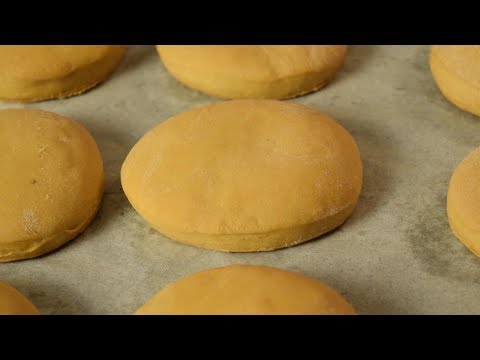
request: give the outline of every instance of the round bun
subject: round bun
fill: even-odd
[[[215,97],[226,99],[258,98],[273,99],[282,99],[296,97],[319,89],[326,85],[343,64],[347,49],[346,45],[284,46],[202,46],[157,46],[157,50],[167,70],[179,81],[189,87]]]
[[[200,247],[224,251],[264,251],[291,246],[312,239],[341,225],[351,214],[357,202],[362,184],[362,162],[354,139],[341,125],[325,115],[300,104],[270,100],[236,100],[211,104],[186,111],[162,123],[146,134],[133,148],[124,162],[121,172],[122,186],[131,204],[152,227],[173,239]]]
[[[102,161],[97,145],[87,130],[74,121],[52,113],[38,110],[14,109],[16,110],[0,110],[0,262],[10,261],[34,257],[57,248],[75,237],[87,227],[99,208],[103,191],[104,178]]]
[[[444,96],[461,109],[476,115],[480,117],[480,46],[432,46],[430,57],[430,65],[433,76],[437,84]]]
[[[448,190],[447,203],[447,210],[450,227],[457,238],[474,253],[480,257],[480,147],[471,152],[464,160],[463,159],[454,171],[451,178]]]
[[[25,297],[19,292],[15,289],[6,283],[0,281],[0,315],[36,315],[40,313],[35,306]]]
[[[0,99],[21,102],[32,102],[58,98],[63,98],[82,93],[103,81],[112,73],[119,63],[124,53],[124,48],[120,46],[82,45],[62,46],[58,45],[40,46],[15,46],[5,45],[0,47]]]
[[[161,314],[256,314],[260,315],[291,314],[354,315],[355,311],[349,303],[333,289],[319,281],[302,275],[266,266],[235,265],[201,271],[168,285],[158,293],[146,304],[137,311],[136,315]]]

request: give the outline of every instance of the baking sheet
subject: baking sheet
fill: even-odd
[[[130,46],[122,64],[107,82],[83,95],[66,99],[25,105],[2,103],[0,108],[38,108],[55,112],[76,119],[89,129],[99,145],[104,161],[107,181],[102,209],[86,232],[57,251],[36,259],[0,264],[0,278],[11,283],[31,299],[43,314],[131,314],[166,284],[193,272],[212,267],[240,263],[269,265],[303,273],[328,283],[346,297],[361,314],[448,314],[480,313],[480,261],[455,238],[449,229],[445,206],[449,178],[456,165],[474,148],[480,145],[480,119],[459,110],[445,100],[436,87],[428,69],[428,46],[351,46],[344,67],[332,83],[321,91],[294,100],[329,114],[349,130],[356,139],[364,164],[364,185],[358,205],[351,218],[337,230],[315,240],[290,248],[271,252],[230,254],[194,248],[168,239],[147,226],[129,204],[122,191],[120,180],[120,167],[129,150],[144,133],[160,122],[184,110],[217,100],[184,87],[168,75],[152,46]]]

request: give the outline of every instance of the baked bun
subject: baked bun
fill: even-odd
[[[12,109],[0,110],[0,262],[17,260],[35,257],[58,248],[84,231],[99,209],[103,192],[104,178],[102,159],[95,141],[86,129],[76,122],[56,114],[39,110]]]
[[[186,111],[162,123],[146,134],[131,150],[121,169],[122,186],[130,203],[153,228],[173,239],[195,246],[224,251],[264,251],[287,247],[307,241],[338,227],[350,216],[357,202],[362,185],[362,162],[354,139],[343,127],[326,115],[300,104],[270,100],[235,100],[211,104]]]
[[[448,190],[447,203],[447,210],[450,227],[457,238],[474,253],[480,257],[480,146],[463,159],[454,171],[451,178]]]
[[[480,116],[480,46],[462,46],[456,45],[452,46],[441,45],[443,46],[432,46],[430,57],[430,65],[433,76],[439,88],[446,98],[461,109],[475,115]]]
[[[112,73],[119,63],[125,51],[124,47],[110,45],[106,46],[100,45],[73,45],[69,46],[51,45],[44,46],[36,45],[30,46],[18,45],[2,45],[0,49],[0,100],[23,102],[33,102],[58,98],[64,98],[82,93],[103,81]]]
[[[198,90],[214,97],[225,99],[242,99],[246,98],[279,99],[291,98],[318,90],[327,84],[342,65],[347,51],[346,45],[282,46],[237,46],[233,45],[225,46],[173,46],[157,46],[158,52],[167,70],[179,81],[190,88]]]
[[[319,281],[299,274],[265,266],[235,265],[201,271],[168,285],[137,311],[136,315],[163,314],[255,314],[261,315],[290,314],[354,315],[355,311],[349,303],[333,289]]]
[[[18,291],[8,284],[4,282],[0,281],[0,315],[35,315],[39,314],[37,308],[24,296]]]

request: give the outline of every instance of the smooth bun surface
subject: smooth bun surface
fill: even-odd
[[[432,46],[430,57],[430,67],[434,78],[437,84],[444,96],[461,109],[476,115],[480,117],[480,46],[476,45],[465,46],[453,45],[444,45],[440,46]]]
[[[2,45],[0,49],[0,99],[9,101],[26,102],[33,102],[57,98],[63,98],[82,93],[103,81],[113,72],[122,58],[125,50],[123,46],[83,45],[71,45],[67,46],[59,45]]]
[[[474,253],[480,257],[480,147],[473,151],[462,160],[453,173],[449,184],[447,200],[447,210],[450,227],[457,238]]]
[[[122,186],[132,206],[155,229],[173,239],[196,246],[224,251],[262,251],[291,246],[317,237],[341,225],[351,214],[357,202],[362,185],[363,170],[360,155],[354,139],[342,126],[327,116],[300,104],[270,100],[235,100],[211,104],[186,111],[162,123],[149,132],[134,146],[122,166],[121,175]]]
[[[157,46],[157,50],[167,70],[179,81],[189,87],[218,98],[227,99],[261,98],[270,99],[282,99],[296,97],[320,89],[329,82],[342,65],[347,51],[346,45],[284,46],[212,46],[208,45],[186,46],[168,46]]]
[[[37,110],[14,109],[16,110],[0,110],[0,262],[10,261],[35,257],[55,249],[74,238],[88,226],[99,208],[103,192],[104,178],[102,161],[97,145],[87,130],[77,122],[53,113]]]
[[[302,275],[266,266],[236,265],[200,271],[168,285],[158,293],[146,304],[137,311],[136,315],[161,314],[257,314],[261,315],[280,314],[313,314],[336,315],[354,315],[355,311],[349,303],[333,289],[319,281]]]
[[[18,291],[7,283],[0,281],[0,315],[36,315],[40,313],[35,306],[24,296]]]

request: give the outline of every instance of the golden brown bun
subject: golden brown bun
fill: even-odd
[[[68,46],[52,45],[44,46],[2,45],[0,49],[0,99],[21,102],[33,102],[57,98],[63,98],[81,93],[104,81],[115,69],[123,56],[125,50],[123,46],[83,45],[74,45]]]
[[[451,178],[448,191],[447,202],[447,208],[449,223],[452,230],[457,238],[474,253],[480,257],[480,147],[473,151],[463,160],[460,163],[454,171]]]
[[[476,115],[480,117],[480,46],[432,46],[430,57],[430,65],[433,76],[437,84],[444,96],[461,109]]]
[[[334,290],[326,285],[316,280],[299,274],[265,266],[235,265],[201,271],[172,283],[164,288],[136,312],[137,315],[158,314],[258,314],[262,315],[279,314],[302,314],[353,315],[355,311],[349,303]]]
[[[186,111],[162,123],[146,134],[133,148],[124,162],[121,172],[122,186],[131,204],[151,226],[171,238],[195,246],[224,251],[264,251],[291,246],[312,239],[341,225],[351,214],[357,202],[362,185],[362,162],[354,139],[343,127],[327,116],[300,104],[270,100],[236,100],[211,104]]]
[[[0,281],[0,315],[36,315],[40,313],[35,306],[25,297],[19,292],[15,289],[6,283]]]
[[[157,46],[157,50],[167,70],[179,81],[189,87],[215,97],[226,99],[258,98],[275,99],[284,99],[299,96],[319,89],[329,82],[342,65],[347,51],[346,45],[284,46],[212,46]]]
[[[0,262],[10,261],[34,257],[55,249],[74,238],[86,228],[99,208],[102,196],[104,180],[102,160],[97,145],[87,130],[73,120],[48,112],[37,110],[16,109],[16,110],[0,110]]]

